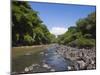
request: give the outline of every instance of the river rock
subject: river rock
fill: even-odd
[[[32,64],[32,67],[37,66],[39,66],[39,64]]]
[[[46,52],[45,56],[49,55],[47,54]]]
[[[93,65],[89,64],[87,67],[88,70],[92,69],[96,69],[96,65],[95,64]]]
[[[72,70],[72,67],[70,66],[66,67],[69,69],[67,70]]]
[[[30,71],[33,70],[33,66],[29,66],[29,69]]]
[[[48,69],[52,68],[48,65],[46,64],[43,64],[43,67]]]
[[[54,69],[49,70],[52,72],[53,72],[56,70]]]
[[[84,69],[86,65],[86,63],[85,62],[81,60],[82,61],[77,61],[77,62],[79,65],[80,69]]]
[[[27,66],[24,71],[27,72],[29,71],[29,68]]]
[[[93,65],[96,65],[96,52],[95,48],[90,48],[92,49],[87,48],[89,49],[82,48],[82,49],[70,47],[62,45],[59,45],[59,49],[57,49],[57,53],[64,57],[66,59],[68,59],[77,63],[79,63],[77,64],[81,67],[78,69],[91,69],[96,67]],[[74,67],[77,71],[78,67],[76,65],[76,68],[74,63]]]

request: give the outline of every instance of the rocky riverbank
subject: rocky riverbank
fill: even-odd
[[[58,45],[56,46],[57,50],[57,54],[58,53],[66,59],[68,59],[72,61],[74,63],[70,65],[72,66],[69,66],[69,70],[85,70],[96,69],[96,49],[95,48],[87,49],[82,48],[84,49],[82,49],[74,48],[62,45]]]
[[[17,74],[34,73],[48,72],[52,72],[65,71],[70,71],[83,70],[87,70],[96,69],[96,50],[95,48],[87,49],[83,49],[85,48],[81,49],[75,48],[66,46],[64,45],[53,44],[49,45],[46,49],[47,50],[40,51],[38,54],[40,57],[38,57],[39,60],[40,58],[41,57],[42,57],[41,61],[37,63],[34,63],[28,66],[26,64],[26,66],[22,71],[18,72],[13,72],[14,75]],[[32,56],[32,53],[28,53],[30,52],[27,53],[23,56],[28,57],[33,59],[34,58],[30,56]],[[34,61],[36,61],[35,59]],[[28,62],[30,62],[29,60]]]

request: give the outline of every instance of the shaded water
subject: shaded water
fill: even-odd
[[[53,46],[52,46],[45,51],[44,54],[45,54],[44,57],[45,63],[49,65],[50,66],[52,66],[50,67],[56,70],[54,71],[67,71],[68,70],[68,66],[69,66],[71,61],[69,60],[65,60],[64,57],[63,57],[59,54],[57,53],[57,49],[55,45]]]

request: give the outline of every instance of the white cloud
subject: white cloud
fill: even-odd
[[[52,27],[50,31],[51,33],[57,36],[58,35],[64,34],[68,29],[63,27]]]

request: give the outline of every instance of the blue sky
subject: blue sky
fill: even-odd
[[[29,2],[30,6],[31,4],[32,9],[39,12],[39,16],[50,31],[52,33],[56,35],[58,35],[62,34],[67,31],[68,27],[73,26],[74,26],[76,22],[78,19],[86,17],[88,14],[96,10],[95,7],[95,6],[78,5],[68,4],[62,4],[48,3],[43,3],[33,2]]]

